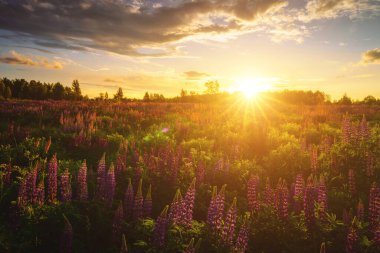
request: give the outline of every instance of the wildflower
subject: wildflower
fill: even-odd
[[[183,216],[181,220],[180,224],[185,226],[187,227],[191,227],[192,219],[193,215],[193,211],[195,198],[195,181],[196,179],[194,178],[187,191],[182,203],[182,214]]]
[[[236,242],[233,249],[233,252],[238,253],[243,253],[247,250],[249,237],[249,224],[247,218],[245,218],[243,224],[242,224],[237,237]]]
[[[112,163],[106,175],[106,185],[105,198],[106,204],[109,208],[110,207],[112,206],[115,190],[115,179],[114,166]]]
[[[66,169],[64,173],[60,176],[60,200],[65,203],[71,201],[72,195],[71,185],[70,182],[70,175],[68,169]]]
[[[235,231],[235,229],[237,214],[236,202],[237,200],[235,196],[231,205],[226,214],[225,222],[223,228],[221,237],[223,241],[226,245],[232,245],[232,242]]]
[[[322,177],[321,175],[320,180],[318,187],[318,194],[317,199],[319,206],[319,215],[322,221],[326,219],[327,205],[327,200],[326,187],[325,182],[323,176]]]
[[[253,211],[257,212],[259,208],[259,205],[257,197],[258,187],[259,182],[259,178],[258,176],[254,176],[252,175],[249,180],[247,184],[247,196],[249,209]]]
[[[128,186],[124,196],[124,206],[125,218],[129,219],[132,217],[133,209],[134,192],[133,189],[131,180],[129,177],[128,182]]]
[[[150,184],[146,195],[146,196],[144,200],[143,207],[143,216],[146,217],[151,217],[152,205],[151,189],[151,185]]]
[[[137,192],[134,198],[133,207],[133,218],[134,220],[138,220],[138,219],[142,218],[143,214],[143,203],[142,186],[142,179],[140,179],[140,180]]]
[[[56,201],[57,193],[57,175],[58,165],[57,161],[56,154],[55,154],[50,161],[48,165],[47,182],[47,201],[51,203]]]
[[[105,157],[105,153],[104,153],[100,161],[99,161],[97,173],[97,185],[96,196],[99,200],[103,200],[105,196],[106,182],[106,170]]]
[[[355,174],[353,169],[349,169],[348,174],[348,183],[349,191],[352,195],[356,193],[356,189]]]
[[[358,239],[359,239],[358,237],[356,228],[354,224],[353,223],[349,229],[346,240],[346,253],[354,253],[358,252],[357,249]]]
[[[156,221],[153,232],[153,241],[156,246],[161,247],[164,245],[165,241],[166,230],[168,225],[168,221],[167,212],[169,207],[167,204],[164,209],[163,209],[161,213],[156,220]]]
[[[78,172],[77,179],[77,197],[79,200],[79,201],[83,202],[88,200],[88,196],[87,179],[87,169],[86,160],[84,160]]]

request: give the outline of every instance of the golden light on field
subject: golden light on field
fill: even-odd
[[[234,88],[231,89],[235,91],[236,92],[240,92],[247,99],[253,99],[257,97],[260,93],[273,89],[273,85],[269,82],[271,81],[266,79],[260,78],[255,79],[251,78],[240,78],[242,79],[237,79],[235,82]]]

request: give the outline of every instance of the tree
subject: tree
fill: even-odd
[[[371,95],[368,96],[366,96],[363,100],[364,105],[365,104],[372,105],[377,103],[377,101],[375,97]]]
[[[216,80],[214,81],[209,81],[204,84],[204,85],[206,88],[206,89],[205,93],[208,94],[215,94],[219,93],[219,86],[220,86],[218,81]]]
[[[72,85],[72,89],[76,98],[79,99],[82,97],[80,86],[80,85],[78,80],[73,80]]]
[[[65,92],[64,86],[58,82],[53,86],[52,91],[53,99],[58,100],[60,100],[64,98]]]
[[[3,93],[4,98],[7,99],[12,97],[12,93],[10,87],[8,86],[6,86]]]
[[[107,101],[108,97],[108,92],[106,92],[104,96],[104,100],[105,98]]]
[[[338,104],[347,105],[351,105],[352,103],[352,102],[351,98],[346,95],[348,94],[344,94],[342,98],[338,101]]]
[[[187,96],[187,91],[183,89],[181,89],[181,91],[180,95],[182,98],[186,96]]]
[[[119,87],[116,94],[115,93],[114,97],[115,100],[119,100],[123,99],[123,92],[121,87]]]
[[[148,102],[150,99],[149,93],[147,92],[146,92],[143,98],[143,101]]]

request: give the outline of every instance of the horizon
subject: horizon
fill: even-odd
[[[11,79],[22,79],[53,83],[59,82],[69,87],[73,79],[79,79],[83,93],[94,99],[101,93],[115,94],[119,86],[128,98],[141,98],[145,92],[162,94],[166,97],[177,97],[182,89],[202,93],[206,82],[216,80],[220,83],[220,91],[226,91],[291,90],[301,90],[322,91],[335,100],[346,94],[353,99],[360,100],[369,95],[380,98],[379,72],[380,68],[380,35],[377,28],[380,23],[380,1],[375,0],[265,1],[211,1],[166,0],[154,1],[87,1],[31,1],[27,0],[13,1],[8,0],[0,2],[0,67],[1,75]]]

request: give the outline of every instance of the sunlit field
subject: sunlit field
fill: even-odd
[[[32,101],[10,100],[0,102],[1,225],[0,230],[1,252],[128,252],[172,252],[320,252],[375,252],[379,252],[380,172],[379,158],[380,150],[380,105],[329,103],[322,102],[309,105],[302,102],[293,103],[287,97],[299,97],[308,93],[292,92],[279,94],[241,88],[241,92],[234,95],[208,95],[207,101],[213,98],[216,102],[183,102],[196,97],[184,97],[165,102],[150,102],[118,100],[68,101]]]
[[[0,0],[0,253],[380,253],[380,0],[64,0]]]

